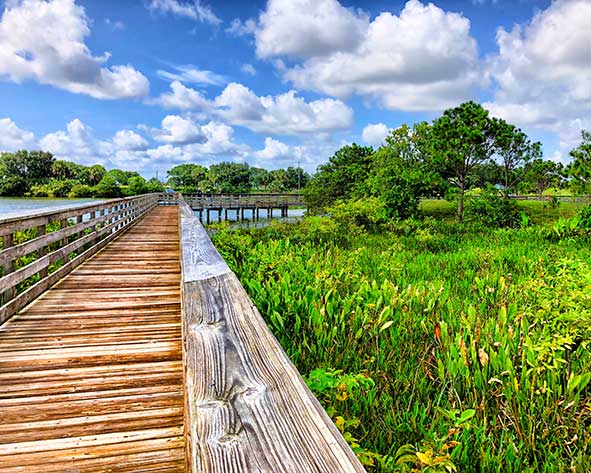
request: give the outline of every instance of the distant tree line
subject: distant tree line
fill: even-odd
[[[494,118],[478,103],[467,102],[455,108],[447,110],[431,123],[423,122],[410,126],[404,125],[392,131],[385,140],[385,144],[377,149],[352,144],[339,149],[326,163],[320,166],[306,188],[306,195],[309,205],[318,209],[326,208],[336,202],[374,197],[381,201],[390,217],[406,218],[417,213],[420,197],[442,197],[457,200],[457,219],[462,221],[466,195],[488,187],[505,200],[512,194],[535,193],[541,197],[546,190],[553,187],[567,188],[576,193],[591,193],[591,133],[583,131],[582,144],[570,153],[574,161],[567,166],[542,158],[541,144],[530,140],[522,130],[502,119]]]
[[[165,190],[165,185],[155,178],[145,180],[138,172],[116,169],[106,170],[104,166],[98,164],[87,166],[64,160],[56,160],[50,152],[21,150],[13,153],[0,153],[0,196],[61,197],[121,197]],[[291,192],[304,189],[311,177],[299,167],[291,167],[269,171],[243,163],[224,162],[213,165],[208,168],[197,164],[184,164],[175,166],[169,170],[166,186],[177,191],[210,193]]]
[[[0,153],[0,196],[61,197],[121,197],[163,191],[164,187],[162,183],[154,178],[146,180],[136,172],[113,169],[107,171],[103,166],[98,164],[87,166],[64,160],[56,160],[51,153],[40,151],[27,151],[23,150],[12,153]]]
[[[197,164],[184,164],[176,166],[169,170],[167,183],[172,189],[183,192],[222,193],[244,193],[259,192],[282,193],[296,191],[305,187],[310,179],[309,175],[299,167],[291,167],[269,171],[262,168],[249,166],[245,163],[222,162],[211,166],[207,168]]]

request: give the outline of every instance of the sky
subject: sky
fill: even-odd
[[[438,0],[433,2],[384,0],[269,0],[265,1],[131,0],[0,0],[0,150],[41,149],[52,152],[59,159],[138,171],[146,177],[165,177],[166,171],[176,164],[195,163],[207,166],[223,161],[244,162],[269,169],[300,165],[311,173],[340,147],[351,142],[378,147],[390,131],[404,123],[436,119],[442,111],[468,100],[480,101],[490,112],[522,128],[532,139],[542,141],[545,158],[568,163],[568,152],[580,142],[580,131],[591,127],[591,0]]]

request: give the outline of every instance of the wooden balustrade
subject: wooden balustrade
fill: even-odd
[[[196,473],[223,472],[309,472],[344,473],[365,471],[335,426],[286,355],[234,274],[217,251],[191,208],[181,196],[179,200],[180,218],[182,280],[181,286],[185,401],[186,471]]]
[[[55,283],[140,219],[147,212],[159,203],[176,203],[176,195],[155,193],[140,196],[112,200],[64,209],[44,211],[25,216],[0,219],[0,233],[3,243],[0,253],[0,265],[2,272],[0,279],[0,324],[5,321]]]
[[[229,209],[252,208],[276,208],[305,206],[303,195],[299,194],[183,194],[184,201],[194,210],[203,209]]]

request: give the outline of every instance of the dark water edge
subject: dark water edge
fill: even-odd
[[[270,216],[265,209],[260,209],[259,214],[259,219],[257,220],[252,210],[245,210],[244,215],[244,219],[241,221],[238,213],[232,210],[228,212],[228,217],[227,222],[229,222],[231,228],[261,228],[269,225],[271,221],[296,222],[302,219],[306,213],[306,209],[300,208],[288,209],[288,213],[287,217],[281,217],[281,212],[277,208]],[[219,222],[221,216],[221,222],[226,222],[223,210],[220,217],[217,211],[210,211],[210,224],[215,224]],[[202,214],[202,224],[211,231],[207,226],[205,214]],[[195,215],[199,218],[199,212],[195,211]]]

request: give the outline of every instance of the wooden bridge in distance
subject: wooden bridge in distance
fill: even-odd
[[[235,212],[235,220],[245,221],[245,211],[250,211],[252,220],[258,220],[261,216],[261,210],[265,218],[273,217],[275,210],[279,210],[282,218],[287,217],[289,208],[296,208],[305,207],[304,195],[300,194],[280,194],[274,193],[260,194],[185,194],[183,196],[186,202],[197,214],[200,221],[209,224],[211,221],[212,212],[214,212],[218,221],[222,221],[222,211],[224,214],[224,220],[228,220],[228,213]]]
[[[0,317],[0,473],[25,472],[358,472],[365,471],[277,342],[239,282],[214,247],[194,213],[180,195],[152,194],[15,218],[0,219],[1,252]]]

